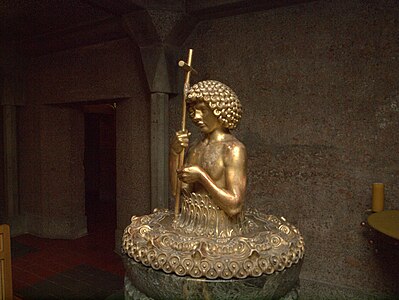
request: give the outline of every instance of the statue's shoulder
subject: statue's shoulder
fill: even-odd
[[[241,153],[241,154],[246,156],[246,148],[244,144],[234,136],[231,136],[229,139],[224,142],[226,151],[228,152]]]
[[[225,142],[226,144],[227,145],[231,147],[238,148],[240,148],[245,149],[245,145],[239,140],[234,136],[232,135],[230,135],[228,139],[227,138]]]

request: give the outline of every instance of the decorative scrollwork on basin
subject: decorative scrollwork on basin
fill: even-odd
[[[134,260],[157,270],[162,270],[167,273],[174,273],[180,276],[188,275],[195,278],[204,277],[211,279],[220,278],[224,279],[254,277],[281,271],[296,263],[304,256],[304,244],[303,239],[298,230],[282,218],[264,214],[254,210],[248,210],[245,215],[246,228],[243,228],[241,235],[216,238],[207,236],[199,236],[173,226],[173,213],[167,210],[157,210],[152,214],[142,217],[132,217],[132,223],[124,230],[122,251]]]

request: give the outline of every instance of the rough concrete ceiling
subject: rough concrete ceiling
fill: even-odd
[[[280,7],[293,5],[306,2],[311,2],[317,0],[215,0],[185,0],[185,8],[187,13],[193,15],[199,15],[203,19],[215,18],[222,17],[256,11],[270,9],[274,9]]]
[[[0,18],[1,22],[0,35],[3,40],[19,40],[28,38],[35,36],[58,31],[75,26],[96,22],[111,17],[109,13],[99,8],[94,7],[83,1],[53,0],[28,1],[26,0],[2,0],[0,6]]]
[[[0,39],[4,41],[17,41],[55,32],[59,32],[84,25],[93,24],[100,21],[130,13],[133,11],[143,9],[154,9],[180,11],[184,10],[184,0],[2,0],[0,3]]]
[[[119,38],[126,36],[120,16],[140,10],[164,10],[185,13],[197,20],[221,17],[236,14],[291,5],[312,0],[33,0],[1,0],[0,5],[0,43],[17,42],[23,45],[25,52],[29,52],[33,55],[39,55],[47,52],[56,51],[68,48]]]

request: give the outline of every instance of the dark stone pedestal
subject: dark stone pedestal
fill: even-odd
[[[263,275],[259,277],[248,277],[244,279],[214,280],[203,278],[198,279],[186,276],[182,277],[172,274],[168,274],[162,271],[152,269],[141,264],[126,256],[123,256],[123,260],[126,271],[125,282],[125,299],[139,300],[150,299],[219,299],[238,299],[242,300],[246,299],[250,300],[259,299],[276,299],[293,300],[298,298],[299,276],[302,260],[281,272],[277,272],[270,275]]]

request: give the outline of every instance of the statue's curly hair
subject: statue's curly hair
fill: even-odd
[[[198,101],[203,101],[211,110],[221,123],[223,127],[230,129],[235,129],[240,121],[242,114],[242,106],[235,92],[228,86],[218,81],[212,80],[206,80],[194,84],[189,90],[187,96],[187,102],[189,105],[189,114],[192,119],[194,115],[194,111],[191,104],[192,104]]]

